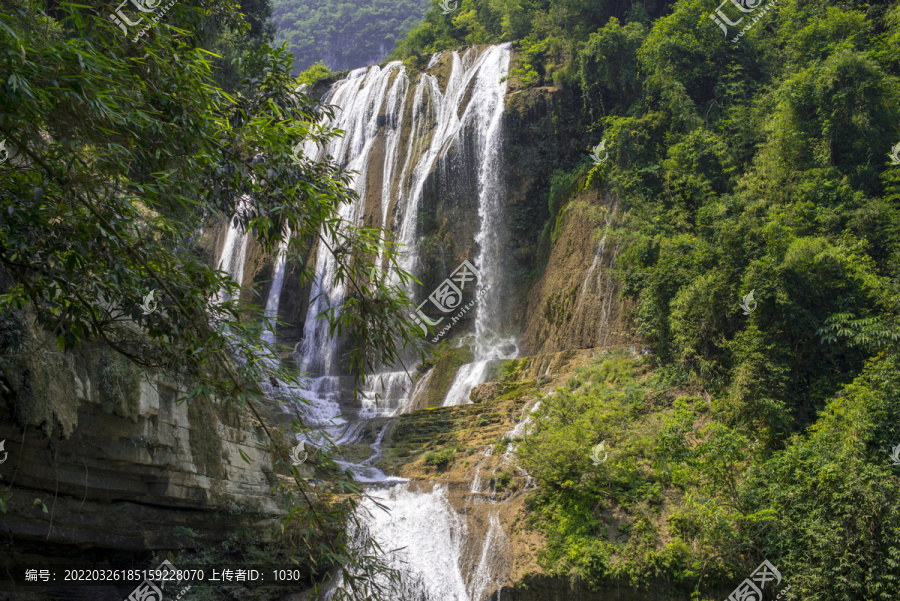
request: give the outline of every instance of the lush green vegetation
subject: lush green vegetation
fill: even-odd
[[[649,360],[639,360],[624,354],[608,356],[581,370],[564,388],[542,401],[532,433],[521,443],[518,453],[524,467],[541,485],[529,501],[532,523],[547,535],[548,544],[539,559],[551,573],[577,577],[598,588],[615,584],[694,593],[701,599],[746,577],[765,558],[778,568],[791,588],[786,599],[893,599],[900,567],[900,479],[887,454],[897,435],[897,416],[900,411],[900,366],[895,356],[874,358],[857,378],[830,401],[808,433],[793,436],[781,450],[774,450],[743,424],[727,425],[729,416],[703,395],[689,394]],[[597,466],[591,459],[591,448],[604,439],[610,457]]]
[[[379,0],[347,2],[335,0],[272,0],[274,19],[277,26],[278,43],[287,43],[287,50],[294,55],[294,67],[302,71],[320,61],[333,70],[356,68],[379,62],[393,49],[395,45],[421,18],[428,6],[428,0]]]
[[[397,360],[400,345],[419,338],[405,318],[408,300],[401,288],[383,284],[372,261],[384,241],[383,232],[346,224],[336,209],[356,196],[346,185],[350,175],[329,159],[293,161],[291,150],[302,139],[323,143],[336,133],[320,124],[329,109],[294,91],[298,83],[290,76],[291,56],[269,46],[268,4],[262,0],[239,7],[232,2],[174,3],[141,38],[134,27],[127,38],[108,16],[111,6],[0,0],[0,139],[5,144],[0,179],[0,399],[14,408],[19,427],[41,427],[49,438],[71,423],[76,395],[53,389],[53,373],[71,374],[73,357],[98,344],[91,366],[105,410],[134,419],[139,370],[177,377],[191,390],[186,398],[197,419],[212,400],[248,409],[268,432],[271,446],[294,477],[291,485],[278,481],[284,508],[283,533],[313,581],[333,566],[345,566],[345,580],[358,598],[370,598],[381,585],[370,577],[380,569],[374,556],[352,551],[350,541],[340,535],[352,518],[359,487],[327,458],[320,464],[328,475],[315,494],[292,466],[281,437],[269,431],[257,410],[274,380],[296,384],[296,375],[253,358],[280,352],[262,336],[259,305],[239,299],[237,284],[204,255],[197,240],[215,223],[231,222],[246,231],[263,253],[272,253],[290,233],[290,255],[298,257],[324,232],[337,244],[338,277],[351,291],[343,306],[325,316],[336,332],[353,340],[352,369],[362,377],[373,363]],[[211,447],[197,450],[214,473],[219,457]],[[156,310],[142,312],[143,298],[153,290]],[[137,11],[125,7],[129,19],[138,19]]]
[[[683,0],[668,6],[655,2],[621,5],[590,1],[489,2],[462,0],[459,10],[447,16],[433,8],[395,51],[400,58],[468,44],[514,41],[518,51],[511,76],[519,86],[556,86],[561,99],[549,135],[575,135],[583,154],[564,156],[547,177],[548,207],[541,247],[548,247],[574,193],[586,187],[616,195],[627,214],[616,235],[627,250],[616,266],[626,294],[636,302],[634,318],[639,333],[654,349],[655,377],[629,375],[633,370],[610,360],[580,376],[567,390],[542,405],[537,432],[519,448],[524,464],[543,486],[532,504],[534,521],[549,537],[546,566],[598,585],[613,579],[644,583],[659,579],[691,591],[739,582],[765,557],[782,568],[793,599],[888,599],[896,596],[900,551],[896,495],[900,481],[888,449],[900,442],[897,370],[900,255],[900,170],[887,155],[900,138],[900,2],[823,4],[804,0],[781,1],[734,44],[709,17],[717,3]],[[615,449],[608,463],[594,469],[589,449],[605,438]],[[586,156],[603,139],[610,159],[594,167]],[[746,316],[738,304],[752,290],[759,306]],[[662,392],[672,386],[689,393],[677,403]]]
[[[454,457],[456,452],[456,447],[451,447],[442,451],[436,452],[430,452],[426,453],[424,461],[426,465],[436,467],[440,470],[443,470]]]

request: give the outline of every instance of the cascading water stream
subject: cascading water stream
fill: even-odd
[[[239,225],[235,226],[235,218],[229,221],[228,230],[223,245],[218,264],[219,269],[228,273],[232,280],[239,284],[242,284],[245,259],[249,238]],[[238,202],[236,208],[236,217],[247,208],[250,201],[248,196],[244,196]],[[224,294],[219,294],[216,298],[217,303],[230,299]]]
[[[418,211],[426,183],[439,161],[447,160],[448,152],[471,141],[476,153],[480,228],[475,241],[479,248],[479,268],[490,287],[478,304],[475,317],[476,364],[465,367],[458,396],[467,399],[472,386],[483,379],[488,359],[515,356],[515,346],[497,337],[500,291],[498,286],[500,253],[497,231],[502,231],[503,207],[500,179],[500,134],[510,50],[508,46],[495,46],[480,52],[473,48],[462,54],[450,52],[451,71],[442,93],[437,77],[427,72],[421,73],[412,95],[411,111],[406,108],[410,82],[400,62],[353,71],[343,80],[336,83],[323,101],[340,108],[330,125],[347,132],[321,149],[310,143],[303,149],[306,156],[333,156],[340,164],[358,172],[351,184],[361,201],[340,207],[340,216],[355,224],[362,224],[366,199],[379,201],[382,225],[394,232],[403,253],[398,260],[401,269],[414,273],[420,270],[416,235]],[[320,246],[302,341],[296,350],[302,370],[315,374],[309,396],[333,402],[339,393],[337,355],[338,342],[331,338],[327,321],[317,318],[323,311],[343,301],[344,288],[334,277],[337,265],[330,251]],[[407,372],[385,372],[372,376],[374,384],[364,392],[360,418],[406,411],[411,385]],[[380,177],[369,178],[370,165],[381,163]],[[381,190],[367,190],[371,179],[381,184]],[[389,282],[396,283],[396,274],[388,273]]]
[[[498,581],[499,572],[504,571],[507,567],[505,559],[509,553],[509,541],[500,523],[498,511],[493,511],[489,517],[489,526],[482,545],[482,549],[478,564],[468,583],[467,590],[472,601],[478,601],[490,594],[491,585]],[[500,601],[500,593],[497,589],[495,600]],[[503,558],[499,563],[498,558]]]
[[[492,511],[488,519],[488,529],[480,543],[477,563],[468,570],[461,569],[460,558],[465,552],[466,541],[470,536],[465,519],[455,511],[449,500],[447,487],[439,483],[428,492],[417,492],[408,484],[400,484],[378,491],[362,501],[359,513],[363,531],[351,532],[352,537],[371,536],[382,543],[388,564],[404,574],[399,587],[382,582],[393,591],[395,597],[419,601],[481,601],[488,598],[500,579],[500,573],[508,567],[505,559],[509,553],[509,540],[500,523],[498,512]],[[388,508],[387,512],[377,506],[376,502]],[[499,600],[498,594],[492,598]]]
[[[265,309],[266,325],[266,329],[263,334],[263,339],[270,344],[275,344],[275,330],[286,268],[286,255],[291,233],[287,231],[277,250],[275,260],[273,271],[273,277],[269,292]]]
[[[474,346],[475,362],[461,366],[442,405],[447,406],[470,403],[469,396],[473,387],[484,381],[491,360],[513,358],[519,354],[514,339],[500,337],[500,308],[502,304],[501,272],[503,223],[505,216],[503,200],[501,153],[501,122],[506,91],[505,83],[498,86],[488,78],[478,80],[477,84],[491,91],[485,95],[486,101],[476,104],[477,122],[483,125],[477,132],[474,144],[478,150],[479,177],[478,198],[480,225],[475,240],[480,250],[477,261],[482,280],[480,284],[488,289],[476,305]],[[505,74],[508,67],[508,57],[506,62],[500,66],[500,75]]]
[[[336,83],[323,101],[339,108],[335,118],[329,125],[345,131],[346,135],[332,139],[323,149],[308,141],[304,148],[304,155],[316,158],[330,155],[347,168],[358,172],[350,184],[360,197],[359,201],[342,205],[337,209],[338,215],[349,223],[360,224],[362,220],[369,164],[379,129],[386,122],[378,120],[382,106],[387,102],[389,115],[395,118],[402,113],[408,81],[401,64],[396,61],[385,66],[359,69],[351,72],[346,79]],[[340,375],[337,359],[337,341],[331,338],[328,321],[318,318],[326,310],[341,303],[344,296],[344,287],[336,278],[338,263],[332,251],[340,242],[323,233],[323,240],[316,254],[315,276],[311,287],[310,300],[301,341],[295,350],[302,370],[313,375],[304,396],[316,407],[319,420],[326,417],[334,422],[339,422]],[[386,187],[394,178],[392,164],[397,160],[393,158],[385,163]],[[386,124],[392,126],[390,117]],[[388,192],[381,195],[385,199]]]
[[[600,266],[605,248],[606,238],[605,232],[601,239],[591,265],[583,283],[573,314],[577,315],[585,300],[591,280],[592,275],[599,269],[598,276],[598,288],[602,272],[602,266]]]
[[[412,85],[401,62],[355,70],[334,85],[323,101],[339,108],[329,125],[347,132],[320,149],[310,142],[304,148],[304,155],[319,158],[329,155],[346,168],[357,172],[350,182],[360,201],[338,207],[339,216],[353,224],[375,223],[394,233],[395,240],[404,251],[397,259],[402,270],[420,275],[418,215],[428,180],[439,172],[465,167],[477,183],[479,228],[474,241],[478,250],[476,263],[486,290],[475,305],[474,362],[461,368],[452,394],[467,403],[470,389],[484,378],[490,359],[514,357],[518,352],[512,340],[500,338],[502,232],[505,228],[501,174],[501,125],[510,55],[509,45],[483,49],[471,48],[462,53],[448,52],[433,56],[428,68],[443,64],[445,80],[425,70]],[[390,515],[375,506],[371,499],[363,499],[359,517],[364,527],[389,553],[389,560],[404,573],[403,586],[410,597],[424,601],[481,601],[502,580],[497,555],[503,555],[505,537],[496,512],[489,518],[486,534],[474,538],[467,532],[466,520],[450,503],[447,489],[439,484],[426,491],[401,478],[388,478],[376,467],[387,427],[380,427],[369,458],[359,463],[338,462],[362,482],[369,483],[369,493],[390,508]],[[312,402],[306,416],[307,423],[318,424],[339,444],[355,444],[372,429],[338,419],[340,391],[339,342],[330,336],[328,322],[317,318],[324,310],[342,303],[346,289],[334,279],[338,267],[328,247],[336,242],[325,235],[316,254],[315,274],[301,340],[294,351],[303,371],[315,374],[303,396]],[[427,373],[414,387],[406,371],[372,374],[356,416],[359,420],[404,413],[413,407],[433,373]],[[273,305],[277,315],[276,280],[283,279],[276,268],[266,314]],[[383,278],[396,285],[397,275],[387,270]],[[386,268],[383,248],[376,260]],[[472,564],[463,561],[464,550]]]
[[[596,280],[596,294],[595,298],[599,304],[599,324],[596,345],[605,346],[609,341],[611,334],[609,330],[609,314],[615,298],[613,269],[618,256],[619,246],[617,242],[610,255],[609,264],[604,273],[603,267],[606,251],[606,245],[609,229],[618,208],[618,203],[616,202],[605,219],[603,234],[596,251],[590,268],[587,273],[577,300],[573,314],[577,318],[582,317],[581,321],[587,321],[579,313],[585,302],[589,297],[588,293],[592,282]],[[596,278],[592,277],[596,272]]]

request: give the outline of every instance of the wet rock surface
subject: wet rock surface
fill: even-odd
[[[590,592],[587,587],[547,575],[536,560],[545,543],[541,534],[527,526],[527,496],[536,489],[527,474],[518,467],[513,447],[526,429],[528,417],[542,396],[564,382],[580,366],[592,361],[604,349],[588,349],[499,362],[489,375],[498,380],[480,384],[472,390],[472,404],[421,409],[389,419],[383,442],[383,454],[376,465],[387,474],[409,479],[407,483],[393,483],[370,489],[373,497],[390,508],[391,514],[372,510],[375,517],[367,522],[373,535],[405,549],[403,559],[412,578],[432,579],[423,585],[431,591],[456,591],[463,587],[471,599],[483,600],[496,598],[535,601],[651,600],[669,598],[662,594],[637,592],[624,586],[621,590]],[[427,549],[438,548],[458,559],[459,581],[454,590],[453,583],[434,578],[434,573],[452,571],[455,564],[434,558],[421,558]],[[421,512],[430,512],[431,518],[423,520]],[[417,565],[423,570],[420,574],[410,565]]]
[[[14,563],[40,565],[69,564],[108,565],[110,561],[144,568],[155,550],[212,548],[231,538],[236,527],[259,531],[263,539],[281,511],[271,490],[276,474],[259,425],[237,407],[196,399],[191,403],[176,403],[177,386],[161,378],[143,377],[134,415],[125,416],[100,402],[97,382],[75,373],[77,398],[66,401],[77,408],[68,437],[58,429],[49,438],[41,428],[16,424],[15,402],[0,403],[0,440],[6,440],[7,459],[0,466],[7,506],[1,525],[7,547],[0,568],[8,571]],[[92,592],[90,588],[67,592],[61,599],[84,593],[91,599],[124,598],[109,587]],[[274,420],[277,409],[269,411]]]
[[[626,325],[626,316],[630,308],[629,302],[620,298],[620,287],[612,273],[621,247],[613,229],[620,216],[615,197],[601,198],[595,191],[580,195],[568,205],[561,219],[557,236],[542,276],[528,292],[522,340],[522,353],[532,355],[552,353],[567,349],[582,349],[627,344],[633,341]]]

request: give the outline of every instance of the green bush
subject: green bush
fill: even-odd
[[[503,491],[507,489],[512,482],[512,474],[504,470],[493,475],[490,481],[491,487],[498,491]]]
[[[425,464],[429,466],[433,466],[443,470],[447,465],[454,458],[456,451],[455,447],[451,447],[438,452],[428,452],[425,456]]]

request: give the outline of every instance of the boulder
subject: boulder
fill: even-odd
[[[477,385],[473,388],[470,394],[470,400],[474,403],[480,403],[493,400],[504,392],[504,388],[503,384],[496,382],[490,382]]]

